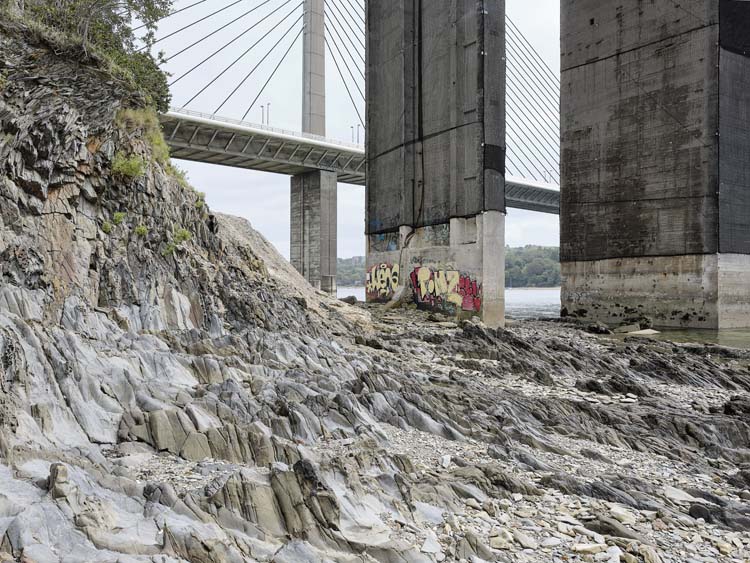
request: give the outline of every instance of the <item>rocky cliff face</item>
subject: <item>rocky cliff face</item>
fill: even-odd
[[[79,64],[13,24],[0,24],[0,561],[238,562],[631,561],[746,561],[750,555],[750,399],[750,354],[722,348],[599,338],[569,326],[533,322],[496,332],[471,321],[458,325],[420,314],[348,307],[314,292],[245,221],[212,213],[159,155],[159,143],[139,97],[94,64]]]

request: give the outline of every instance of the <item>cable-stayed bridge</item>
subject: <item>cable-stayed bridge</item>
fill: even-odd
[[[171,74],[170,84],[176,108],[161,117],[164,132],[174,158],[288,175],[300,179],[313,172],[333,173],[333,186],[303,181],[292,183],[292,263],[309,279],[327,289],[333,287],[336,257],[335,216],[335,183],[366,184],[367,168],[364,141],[365,109],[366,18],[363,0],[235,0],[222,3],[186,0],[161,24],[153,50],[160,50],[165,67]],[[505,29],[507,65],[506,96],[506,206],[553,214],[559,214],[559,80],[509,17]],[[300,131],[270,127],[271,102],[262,103],[274,82],[290,82],[285,70],[300,63],[295,54],[302,50],[301,81],[302,102],[290,107],[273,99],[274,111],[288,116],[302,110]],[[326,95],[332,86],[346,93],[347,107],[336,107],[337,114],[348,114],[354,142],[331,139],[327,134]],[[309,203],[305,198],[312,192],[321,195],[315,205],[327,209],[324,220],[318,213],[311,221],[304,218]],[[307,242],[310,232],[295,232],[298,228],[314,230],[316,240],[313,247]],[[261,124],[251,121],[261,108]]]
[[[174,14],[161,22],[157,37],[178,109],[162,118],[175,157],[291,175],[291,262],[312,284],[331,290],[336,276],[336,182],[366,183],[367,267],[376,278],[375,289],[412,288],[416,304],[479,314],[491,324],[502,325],[505,212],[509,206],[561,214],[562,309],[595,320],[618,322],[637,311],[652,316],[657,326],[744,327],[748,323],[750,255],[748,177],[747,89],[739,87],[750,68],[746,28],[750,22],[750,1],[702,2],[700,10],[688,10],[677,0],[629,5],[618,0],[561,0],[561,79],[547,67],[513,20],[505,17],[505,0],[446,2],[420,0],[183,0]],[[271,127],[271,109],[286,120],[284,131]],[[365,126],[368,145],[361,147]],[[722,64],[705,65],[706,57]]]
[[[335,172],[339,182],[363,186],[366,182],[366,156],[363,146],[327,139],[320,136],[291,131],[219,117],[185,109],[176,109],[160,117],[173,158],[293,176],[319,170]],[[506,202],[509,207],[545,213],[555,214],[559,213],[559,192],[548,183],[512,176],[506,176]]]
[[[235,0],[221,5],[204,0],[179,6],[172,16],[196,14],[188,23],[158,37],[155,50],[165,47],[166,62],[174,64],[182,60],[191,62],[170,80],[174,98],[180,107],[164,118],[166,134],[174,146],[175,157],[231,165],[241,161],[242,167],[290,174],[287,148],[296,149],[295,140],[306,138],[305,148],[316,149],[300,168],[335,170],[343,174],[340,180],[346,183],[363,184],[365,167],[351,143],[328,139],[323,135],[281,130],[252,122],[248,117],[258,106],[262,96],[304,36],[304,2]],[[513,21],[507,17],[507,171],[516,184],[528,180],[531,187],[548,184],[551,189],[559,185],[559,79],[548,67]],[[346,89],[353,117],[364,127],[364,7],[356,0],[325,0],[324,43],[337,77]],[[253,129],[256,137],[246,150],[260,158],[254,160],[240,156],[222,159],[209,141],[232,136],[231,128]],[[243,112],[235,116],[227,111],[230,100],[246,98],[253,95]],[[183,91],[187,79],[199,76],[207,78],[191,90]],[[246,147],[235,145],[236,139],[230,146],[224,145],[225,156]],[[218,47],[205,53],[204,48],[214,39],[223,39]],[[279,139],[282,143],[286,137],[293,137],[277,154]],[[255,88],[242,89],[253,79]],[[344,170],[349,166],[355,162],[355,170]],[[194,151],[187,150],[187,144],[196,146]],[[225,62],[224,66],[216,67],[217,60]],[[278,166],[273,166],[274,156],[279,159]],[[214,130],[207,121],[217,122]],[[200,106],[201,101],[217,103]],[[200,10],[209,4],[211,11]],[[299,110],[285,107],[283,111]],[[294,154],[293,161],[302,155]]]

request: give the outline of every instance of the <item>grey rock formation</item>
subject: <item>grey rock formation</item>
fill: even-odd
[[[6,79],[0,90],[0,561],[241,562],[376,562],[613,560],[636,561],[741,561],[750,557],[749,461],[750,427],[747,417],[750,353],[714,347],[598,337],[566,324],[521,323],[508,330],[491,330],[477,322],[439,323],[415,311],[347,305],[314,291],[245,221],[213,213],[154,156],[143,126],[123,123],[122,110],[143,105],[126,85],[89,62],[73,61],[15,24],[0,21],[0,72]],[[143,157],[144,173],[128,180],[111,171],[117,153]]]

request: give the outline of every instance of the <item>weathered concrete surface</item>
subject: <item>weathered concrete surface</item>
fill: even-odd
[[[562,273],[565,280],[562,293],[563,314],[599,320],[612,325],[624,324],[649,317],[657,327],[691,327],[711,329],[747,327],[750,308],[750,256],[735,254],[708,254],[668,257],[621,258],[595,261],[567,262],[562,263]]]
[[[291,181],[291,263],[313,287],[332,293],[336,291],[337,245],[337,178],[335,173],[322,171],[294,176]]]
[[[481,316],[486,324],[497,327],[504,325],[504,270],[505,250],[504,239],[505,215],[500,212],[488,212],[474,217],[451,219],[450,223],[417,229],[403,228],[400,233],[368,236],[366,293],[368,300],[386,302],[396,297],[402,301],[413,301],[419,308],[461,318]]]
[[[324,33],[325,7],[324,0],[304,0],[303,62],[303,85],[302,132],[324,136],[326,132],[325,113],[325,37]]]
[[[747,158],[750,153],[750,58],[750,50],[744,55],[721,48],[719,56],[720,93],[719,154],[719,188],[720,234],[719,247],[721,252],[740,253],[750,253],[750,163]],[[750,34],[750,3],[744,2],[747,6],[744,21],[746,34]]]
[[[504,321],[502,263],[503,259],[505,126],[504,117],[505,83],[504,36],[505,1],[493,0],[481,3],[459,0],[448,4],[415,0],[389,0],[368,3],[368,138],[367,231],[370,300],[387,300],[405,286],[419,306],[461,316],[479,314],[490,324],[498,326]]]
[[[567,0],[562,3],[562,151],[561,258],[564,263],[564,305],[571,311],[584,311],[601,319],[617,316],[618,291],[625,289],[640,296],[640,309],[657,322],[695,326],[735,326],[732,311],[719,311],[722,293],[742,300],[745,294],[730,287],[723,289],[714,271],[722,261],[716,253],[750,253],[750,169],[745,156],[750,149],[747,118],[750,59],[736,50],[742,47],[741,33],[720,34],[720,13],[725,23],[727,10],[732,10],[732,17],[750,23],[749,3],[724,0],[720,3],[701,0],[628,4],[614,1]],[[695,277],[715,279],[705,286],[692,285]],[[704,274],[691,269],[697,263],[715,269]],[[602,285],[601,271],[614,285]],[[732,43],[731,53],[719,44]],[[631,282],[622,281],[627,275],[635,275]],[[679,287],[683,295],[670,293]]]
[[[492,0],[481,3],[465,0],[447,4],[414,0],[387,0],[368,3],[368,67],[367,96],[368,148],[367,234],[395,232],[402,226],[420,227],[448,223],[451,218],[472,216],[487,210],[504,211],[504,163],[505,141],[504,110],[505,79],[504,44],[504,0]]]

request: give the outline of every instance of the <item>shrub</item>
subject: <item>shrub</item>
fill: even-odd
[[[174,243],[170,242],[166,246],[162,253],[165,256],[171,256],[175,252],[177,247]]]
[[[24,17],[38,26],[46,27],[68,39],[54,41],[59,44],[69,43],[81,50],[84,59],[89,58],[92,51],[100,58],[106,59],[112,71],[128,81],[132,86],[144,93],[158,111],[167,111],[170,99],[166,75],[160,70],[157,60],[149,54],[149,49],[139,52],[137,38],[131,23],[136,20],[143,22],[147,30],[145,38],[148,47],[153,43],[155,24],[170,12],[172,0],[99,0],[95,3],[88,0],[26,0]],[[37,28],[36,33],[49,34]]]
[[[204,200],[200,199],[198,199],[195,203],[195,205],[196,209],[200,210],[204,208],[205,204]]]
[[[126,218],[126,214],[122,212],[115,212],[113,216],[113,221],[114,225],[118,226],[122,224]]]
[[[147,236],[148,234],[148,228],[144,225],[141,224],[136,227],[134,233],[139,237],[143,238]]]
[[[174,237],[174,242],[179,245],[192,239],[192,234],[187,229],[181,228],[175,232]]]
[[[102,226],[102,230],[105,234],[109,235],[112,231],[113,227],[111,223],[105,221]]]
[[[121,152],[117,152],[112,165],[112,173],[115,175],[123,178],[132,179],[139,177],[145,174],[146,168],[146,164],[143,158],[137,155],[127,156]]]

